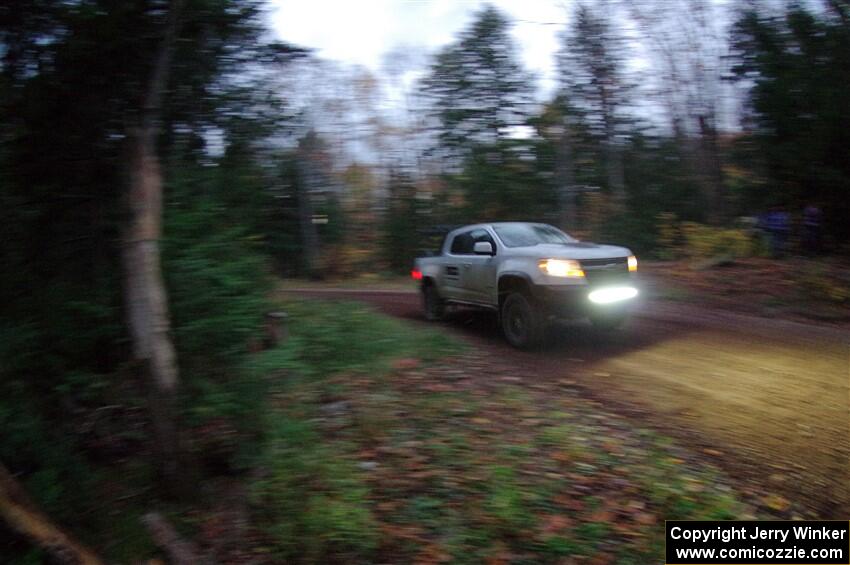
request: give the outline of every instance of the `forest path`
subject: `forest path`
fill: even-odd
[[[638,423],[674,437],[707,456],[755,492],[777,492],[776,506],[783,507],[785,497],[820,518],[846,518],[850,505],[850,459],[850,348],[847,333],[835,328],[746,316],[665,301],[644,301],[624,328],[612,333],[603,333],[582,322],[557,325],[542,348],[529,352],[513,350],[499,335],[493,315],[468,311],[455,312],[443,327],[499,363],[512,365],[517,378],[525,382],[572,381],[582,392]],[[393,316],[424,323],[418,295],[411,291],[382,290],[286,289],[284,294],[308,297],[364,301]]]

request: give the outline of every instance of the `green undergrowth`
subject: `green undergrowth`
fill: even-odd
[[[305,376],[325,376],[344,371],[368,373],[383,371],[387,369],[394,359],[409,357],[429,362],[459,351],[460,347],[456,340],[444,333],[417,325],[412,325],[378,313],[362,303],[339,301],[303,301],[286,303],[285,308],[291,319],[292,337],[286,347],[292,354],[292,359],[297,363],[292,367]]]
[[[646,563],[662,559],[664,519],[727,519],[746,515],[745,508],[717,472],[681,459],[677,446],[668,439],[599,417],[595,410],[563,391],[490,383],[480,374],[463,383],[446,376],[464,362],[450,357],[461,350],[448,336],[424,327],[393,320],[355,303],[307,301],[286,304],[292,335],[284,346],[262,356],[263,369],[279,376],[264,420],[265,432],[250,489],[252,507],[274,559],[289,562],[383,562],[442,561],[472,564],[496,559],[520,563],[555,563],[573,556],[582,559],[606,553],[611,563]]]
[[[427,363],[462,350],[454,340],[433,330],[405,323],[379,314],[363,304],[348,302],[303,301],[284,303],[290,336],[282,346],[263,355],[254,362],[253,372],[277,375],[277,381],[271,388],[270,407],[264,418],[264,436],[258,459],[261,475],[251,486],[252,501],[275,557],[291,562],[362,561],[374,557],[379,541],[379,528],[372,509],[370,488],[355,460],[358,444],[336,434],[327,434],[322,422],[339,413],[351,418],[351,407],[359,393],[355,380],[362,378],[388,379],[393,361],[404,358],[415,359],[417,363]],[[380,407],[375,406],[375,412],[365,410],[356,421],[362,439],[371,437],[398,423],[380,416]]]
[[[123,460],[84,492],[101,492],[115,500],[110,525],[74,530],[115,562],[130,562],[156,553],[138,518],[153,507],[165,513],[185,537],[209,546],[203,523],[216,523],[217,485],[226,476],[248,498],[251,536],[234,542],[262,562],[313,563],[453,562],[557,563],[572,559],[616,563],[658,563],[663,555],[664,519],[729,519],[749,514],[720,473],[688,458],[670,439],[632,427],[557,385],[516,380],[503,360],[489,358],[452,338],[454,332],[393,319],[355,302],[304,300],[277,304],[287,315],[288,338],[271,350],[247,355],[218,379],[200,379],[184,415],[198,469],[199,488],[212,499],[189,507],[152,499],[153,469],[137,457]],[[28,483],[52,511],[50,486],[56,477],[33,475]]]

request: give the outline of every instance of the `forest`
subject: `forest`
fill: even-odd
[[[508,13],[484,3],[451,42],[433,53],[389,46],[381,73],[324,59],[310,48],[277,39],[268,26],[268,5],[258,0],[19,0],[0,4],[0,291],[0,518],[0,556],[19,562],[137,562],[162,549],[155,533],[173,527],[189,538],[216,525],[201,517],[211,501],[236,489],[249,509],[247,534],[223,550],[200,544],[221,562],[383,562],[413,559],[404,547],[383,541],[356,468],[332,455],[361,440],[342,437],[340,447],[322,446],[303,413],[309,401],[332,406],[339,375],[358,374],[411,357],[425,360],[457,350],[454,342],[431,331],[411,332],[349,304],[340,311],[296,303],[284,305],[293,335],[279,346],[268,341],[269,313],[282,309],[275,288],[282,277],[315,280],[403,275],[449,226],[481,221],[526,220],[549,222],[580,238],[625,243],[642,258],[669,260],[701,250],[750,258],[776,252],[755,235],[769,212],[788,212],[786,253],[841,258],[850,252],[850,96],[850,1],[768,2],[695,0],[567,1],[559,27],[555,85],[543,96],[522,61]],[[508,532],[530,527],[514,510],[511,472],[493,474],[494,525],[485,538],[457,540],[457,551],[501,544],[532,552]],[[819,209],[818,244],[806,245],[803,210]],[[362,430],[380,436],[383,423],[375,413]],[[586,548],[545,545],[554,557]],[[325,486],[310,499],[310,475]],[[659,550],[649,544],[635,563]],[[163,549],[178,563],[181,548]]]

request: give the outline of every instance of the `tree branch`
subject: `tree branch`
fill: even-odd
[[[85,565],[102,565],[102,561],[90,550],[51,522],[49,518],[39,510],[29,498],[24,490],[2,463],[0,463],[0,514],[10,528],[23,535],[62,563]]]
[[[175,565],[211,565],[211,560],[201,557],[197,549],[193,544],[182,539],[172,525],[160,514],[156,512],[150,512],[143,517],[142,521],[150,533],[155,544],[167,553],[171,562]]]

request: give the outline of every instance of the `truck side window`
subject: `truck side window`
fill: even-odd
[[[464,232],[456,235],[453,239],[450,252],[455,255],[459,255],[472,254],[473,252],[474,240],[472,236],[472,232]]]
[[[476,229],[469,231],[457,234],[452,242],[450,253],[456,255],[470,255],[474,254],[474,243],[481,241],[489,241],[495,250],[495,243],[489,233],[483,229]]]

